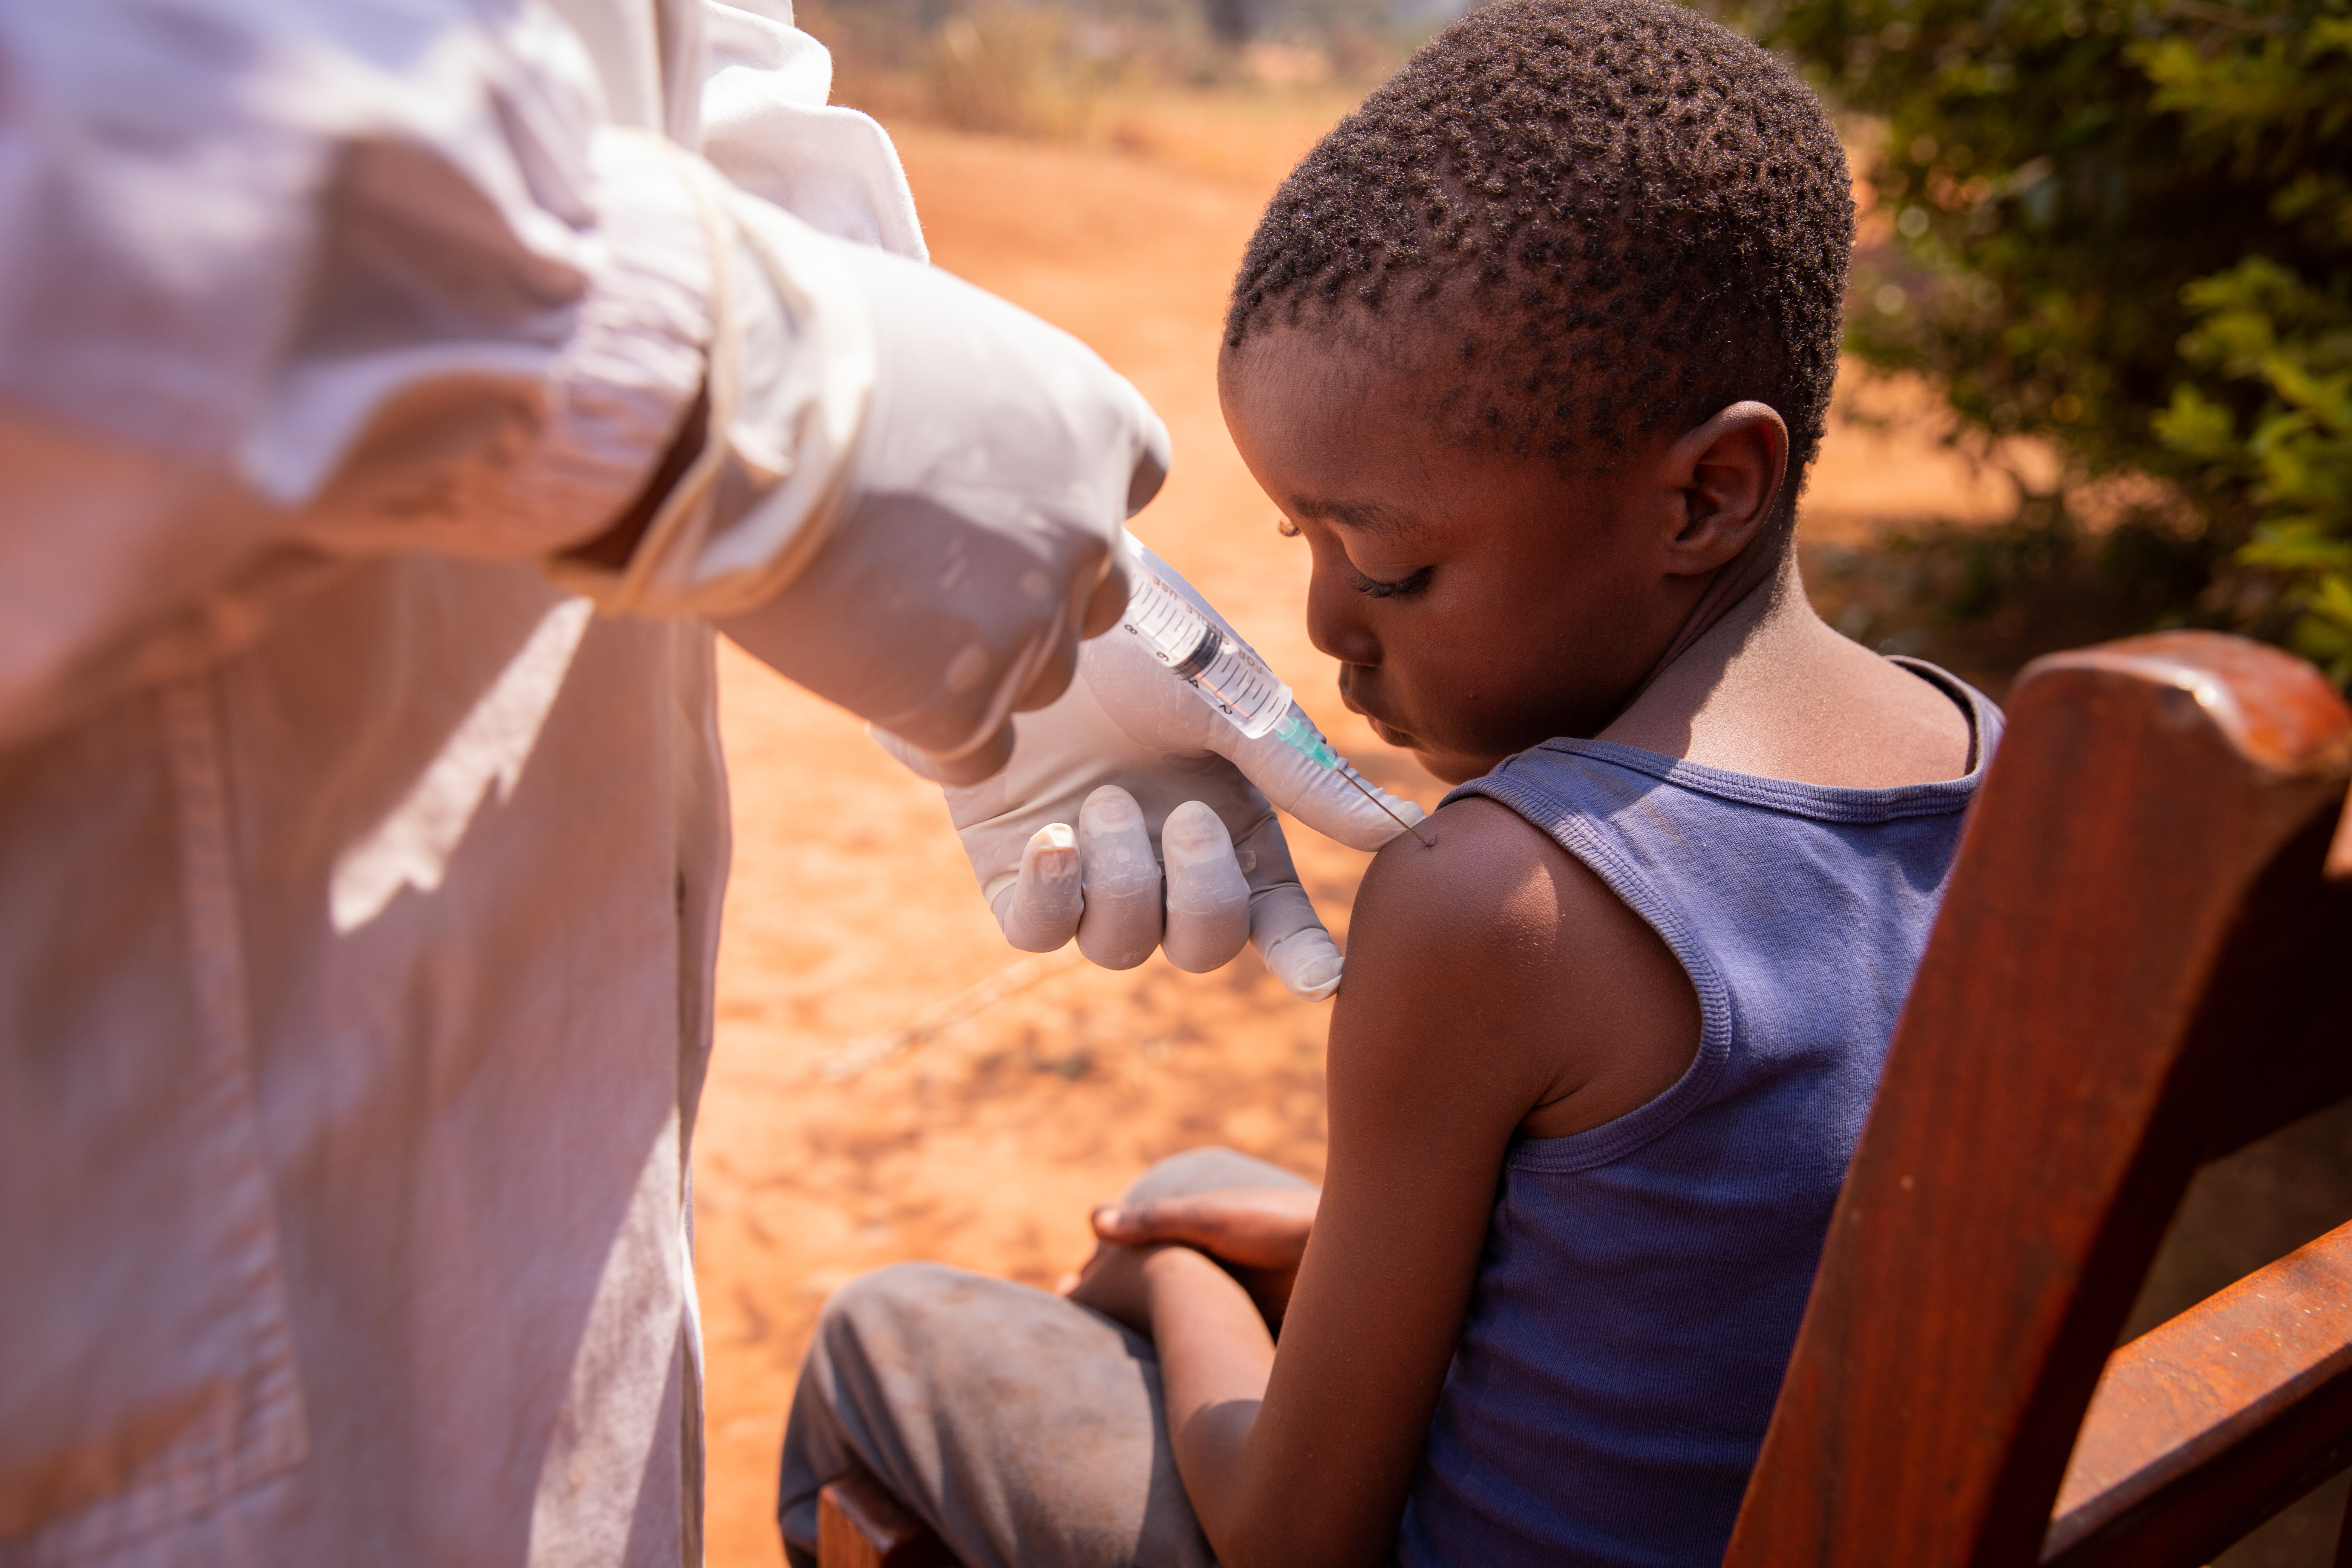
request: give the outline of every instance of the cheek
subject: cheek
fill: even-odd
[[[1597,688],[1607,688],[1617,673],[1608,649],[1621,638],[1603,622],[1609,597],[1591,593],[1588,579],[1519,562],[1464,595],[1474,603],[1444,618],[1409,656],[1392,637],[1388,648],[1391,665],[1410,664],[1419,706],[1433,710],[1428,723],[1431,739],[1446,739],[1471,753],[1505,754],[1562,732],[1584,718]]]

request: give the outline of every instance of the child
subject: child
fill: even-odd
[[[1834,377],[1852,210],[1843,152],[1815,100],[1761,49],[1664,0],[1502,0],[1449,27],[1309,156],[1276,195],[1243,264],[1219,372],[1225,416],[1244,458],[1315,556],[1307,618],[1350,707],[1458,788],[1424,831],[1383,849],[1362,884],[1328,1048],[1329,1167],[1317,1195],[1222,1152],[1169,1163],[1095,1224],[1105,1243],[1069,1300],[920,1265],[867,1278],[829,1307],[801,1386],[784,1459],[786,1534],[804,1559],[816,1485],[856,1460],[936,1524],[966,1563],[1497,1564],[1706,1564],[1719,1561],[1793,1341],[1826,1225],[2000,719],[1952,677],[1861,649],[1812,616],[1797,574],[1792,517]]]

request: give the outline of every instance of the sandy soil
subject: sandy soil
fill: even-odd
[[[854,1273],[900,1258],[934,1258],[1044,1284],[1084,1255],[1084,1213],[1149,1160],[1204,1141],[1219,1141],[1315,1174],[1322,1164],[1324,1007],[1292,1002],[1249,953],[1215,976],[1184,976],[1158,959],[1124,974],[1077,967],[1073,953],[1024,960],[1003,947],[977,896],[937,795],[872,747],[856,722],[731,653],[723,667],[725,727],[734,782],[738,849],[719,971],[719,1040],[696,1152],[698,1269],[709,1347],[709,1561],[725,1568],[780,1561],[771,1510],[781,1427],[812,1320],[827,1291]],[[938,261],[1078,332],[1137,383],[1170,422],[1178,456],[1172,479],[1136,529],[1210,596],[1288,679],[1341,749],[1390,788],[1433,805],[1443,788],[1406,756],[1388,751],[1337,703],[1331,663],[1307,643],[1300,616],[1307,564],[1304,546],[1284,539],[1223,431],[1211,374],[1225,287],[1265,197],[1337,107],[1306,111],[1139,113],[1101,150],[1015,142],[907,125],[897,131]],[[1840,426],[1814,479],[1808,528],[1822,537],[1851,537],[1872,517],[1996,514],[2007,487],[1942,453],[1912,416],[1892,434]],[[1365,858],[1292,824],[1291,839],[1309,889],[1339,931]]]

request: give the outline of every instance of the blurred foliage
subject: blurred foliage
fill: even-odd
[[[968,130],[1024,135],[1066,136],[1084,134],[1102,97],[1138,74],[1140,35],[1162,31],[1150,12],[1110,18],[1076,16],[1065,7],[990,0],[949,6],[915,0],[803,0],[797,9],[799,23],[827,44],[835,58],[835,99],[886,116],[911,114]],[[1183,13],[1171,5],[1168,20],[1181,20]],[[1164,53],[1167,39],[1152,38]]]
[[[797,20],[835,52],[836,100],[885,115],[909,115],[971,131],[1066,138],[1093,135],[1104,106],[1120,96],[1163,88],[1370,84],[1401,60],[1411,38],[1433,24],[1387,0],[801,0]]]
[[[1873,203],[1857,262],[1848,347],[1874,368],[1924,373],[1946,389],[1960,437],[1993,453],[2003,437],[2040,437],[2056,447],[2066,469],[2054,493],[2027,496],[2016,523],[1965,543],[1939,586],[1957,616],[2065,582],[2102,577],[2155,624],[2219,625],[2284,641],[2352,681],[2352,0],[1734,0],[1711,7],[1801,65],[1828,100],[1848,111]],[[2164,481],[2091,537],[2067,500],[2084,482],[2124,472]]]
[[[1097,22],[1087,26],[1062,10],[987,0],[947,16],[932,33],[920,55],[920,76],[929,106],[937,119],[962,128],[1002,132],[1066,136],[1084,132],[1103,93],[1138,70],[1129,32]]]

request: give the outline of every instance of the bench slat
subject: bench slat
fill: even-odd
[[[2068,1468],[2043,1552],[2044,1568],[2195,1568],[2352,1459],[2352,1224],[2258,1271],[2117,1351],[2102,1374]]]
[[[893,1498],[872,1476],[860,1470],[826,1485],[819,1495],[819,1558],[823,1568],[961,1568],[940,1538]]]

